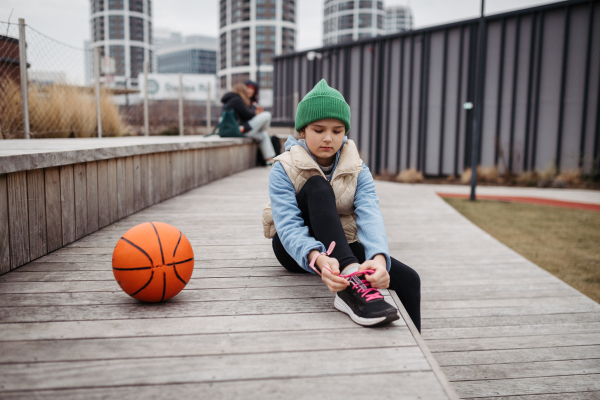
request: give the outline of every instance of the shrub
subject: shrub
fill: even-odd
[[[401,173],[397,175],[396,179],[398,182],[407,183],[419,183],[424,181],[424,177],[423,174],[415,169],[408,169],[401,172]]]

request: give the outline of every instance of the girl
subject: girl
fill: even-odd
[[[232,91],[225,94],[221,100],[225,107],[232,108],[235,112],[238,118],[240,124],[244,129],[243,131],[244,135],[253,139],[259,143],[263,158],[267,165],[271,165],[276,154],[271,141],[271,138],[267,131],[270,126],[271,120],[271,113],[264,111],[263,107],[252,105],[246,84],[239,83],[234,86]]]
[[[269,179],[270,202],[263,211],[263,225],[265,236],[272,239],[273,250],[279,262],[289,271],[318,273],[331,292],[336,293],[334,305],[337,309],[348,314],[356,324],[367,326],[383,325],[399,318],[395,309],[384,300],[378,289],[388,288],[395,290],[415,325],[420,331],[420,278],[414,270],[389,256],[388,243],[372,176],[368,168],[362,161],[353,141],[347,139],[346,134],[350,129],[350,108],[340,93],[321,80],[304,98],[297,107],[295,126],[302,139],[297,140],[290,136],[285,145],[285,152],[276,158]]]

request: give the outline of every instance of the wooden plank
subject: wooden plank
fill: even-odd
[[[98,223],[100,229],[110,224],[110,207],[111,203],[110,200],[109,185],[108,160],[101,160],[97,162],[98,180],[98,187],[97,191],[98,195]]]
[[[159,161],[159,179],[160,184],[159,188],[160,196],[159,194],[160,201],[164,201],[170,197],[168,189],[168,181],[169,181],[168,177],[170,174],[170,170],[168,170],[169,162],[170,158],[167,153],[158,153]]]
[[[318,377],[325,371],[335,371],[335,374],[395,373],[417,372],[429,369],[426,363],[420,356],[420,350],[416,347],[399,347],[382,349],[362,349],[297,352],[261,353],[252,355],[252,362],[248,362],[247,355],[227,355],[175,358],[155,358],[124,360],[81,361],[62,363],[0,364],[0,375],[7,378],[4,384],[4,390],[42,389],[61,388],[68,386],[90,387],[106,385],[115,386],[135,384],[165,384],[173,382],[203,382],[246,379],[285,378],[290,376],[301,377]],[[88,373],[93,370],[102,371],[102,373]],[[315,369],[314,365],[319,365],[319,370]]]
[[[88,224],[87,218],[88,216],[87,197],[87,182],[86,163],[79,163],[74,165],[74,182],[75,204],[75,214],[76,236],[76,240],[88,234],[87,230]]]
[[[134,170],[133,160],[133,156],[125,157],[125,173],[126,209],[126,215],[132,215],[135,211],[134,195],[135,191]]]
[[[7,177],[6,174],[0,174],[0,275],[10,271],[10,251],[9,228],[8,199]]]
[[[10,243],[11,269],[14,269],[30,261],[29,246],[28,211],[27,196],[27,184],[26,171],[7,174],[8,208]]]
[[[45,178],[43,169],[27,170],[27,195],[28,205],[29,227],[29,245],[30,259],[33,260],[48,253],[47,244],[46,210],[45,201]]]
[[[117,164],[117,159],[109,159],[108,162],[108,200],[109,208],[109,224],[113,223],[119,219],[118,183]]]
[[[63,246],[76,240],[75,201],[74,176],[74,170],[73,165],[60,166],[61,198],[62,233],[62,238]]]
[[[203,398],[216,399],[246,399],[250,400],[291,399],[317,399],[321,398],[334,399],[371,398],[376,387],[378,397],[388,399],[397,398],[399,388],[402,388],[402,400],[415,400],[420,399],[437,400],[446,398],[437,385],[432,384],[433,373],[427,372],[411,372],[409,373],[383,373],[369,376],[369,385],[357,385],[354,374],[304,378],[267,379],[259,380],[214,382],[206,383],[182,383],[175,385],[125,386],[98,388],[38,390],[32,391],[16,391],[3,393],[4,399],[20,399],[30,397],[38,399],[95,399],[118,398],[128,399],[137,398],[196,398],[200,392]],[[335,379],[336,385],[331,385],[331,380]],[[394,381],[394,385],[388,384]]]
[[[165,174],[166,186],[166,198],[170,198],[174,196],[174,192],[173,167],[173,157],[174,153],[179,153],[177,152],[167,152],[164,153],[166,165],[165,170],[166,176]]]
[[[45,197],[46,219],[47,243],[47,249],[49,253],[63,246],[62,227],[61,185],[60,180],[60,172],[58,167],[52,167],[44,169],[45,179]]]
[[[229,354],[245,354],[292,351],[340,350],[358,348],[375,348],[415,347],[414,340],[406,327],[390,327],[374,330],[357,329],[353,327],[333,330],[313,330],[309,336],[304,330],[280,332],[250,332],[206,334],[201,336],[202,340],[186,340],[186,336],[163,336],[145,337],[84,339],[76,341],[33,341],[0,342],[0,363],[46,362],[95,360],[116,358],[117,353],[119,358],[140,358],[139,348],[153,349],[152,357],[178,357]],[[331,341],[332,336],[345,339]]]
[[[88,224],[87,229],[88,233],[96,232],[99,228],[99,206],[98,201],[99,197],[98,192],[98,168],[96,162],[88,162],[86,165],[86,172],[87,176],[86,179],[87,201],[87,220]]]
[[[137,155],[133,157],[133,185],[134,207],[133,212],[137,212],[144,208],[143,202],[142,189],[142,181],[141,160],[141,156]],[[147,164],[147,157],[146,162]]]
[[[144,209],[148,207],[152,204],[151,196],[152,178],[152,172],[149,163],[149,159],[152,155],[144,154],[140,156],[140,176],[141,186],[140,201],[141,209]]]
[[[128,215],[127,212],[127,188],[126,163],[126,159],[122,157],[116,159],[117,176],[116,175],[117,183],[117,214],[119,220],[124,218]]]
[[[168,165],[168,179],[171,183],[167,189],[171,196],[176,196],[182,192],[183,192],[183,167],[182,152],[176,151],[169,153],[169,158],[170,162]]]

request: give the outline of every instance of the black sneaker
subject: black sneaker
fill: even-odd
[[[370,282],[355,275],[345,278],[350,282],[350,286],[336,294],[334,305],[337,309],[349,315],[352,320],[356,323],[363,326],[373,326],[386,324],[399,318],[396,308],[385,301],[379,290],[372,288]]]

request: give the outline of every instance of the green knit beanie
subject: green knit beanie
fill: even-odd
[[[307,125],[313,122],[324,119],[336,119],[342,121],[345,125],[346,135],[350,129],[350,107],[340,92],[328,86],[326,81],[323,79],[315,85],[315,86],[302,100],[298,105],[295,120],[295,129],[298,131]]]

